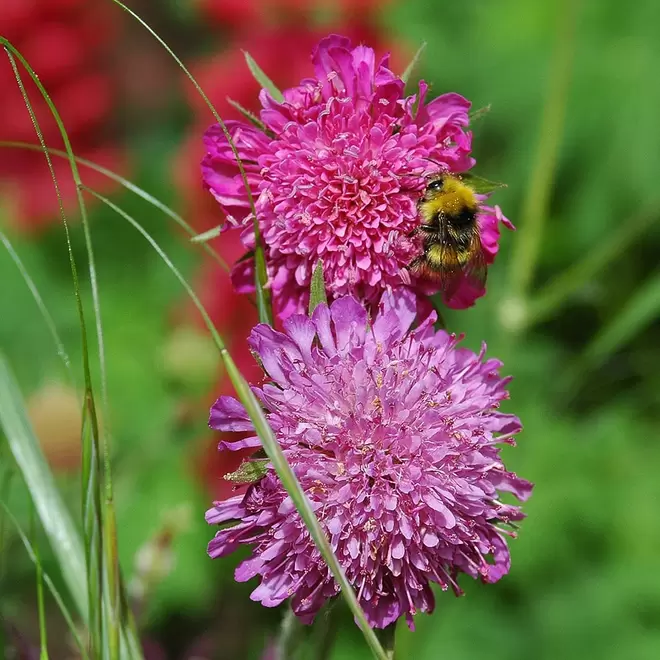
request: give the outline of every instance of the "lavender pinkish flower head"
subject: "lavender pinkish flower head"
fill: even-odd
[[[521,428],[518,418],[498,411],[509,381],[499,375],[500,362],[458,347],[456,337],[433,329],[433,315],[412,331],[416,298],[410,291],[384,294],[377,317],[370,324],[365,309],[350,296],[317,307],[311,319],[297,314],[284,321],[284,334],[260,324],[251,332],[250,345],[259,356],[271,381],[255,391],[267,413],[268,420],[332,545],[372,626],[385,627],[405,614],[410,623],[415,612],[434,610],[433,582],[459,593],[458,572],[493,583],[509,571],[508,523],[524,518],[519,507],[501,502],[499,493],[508,492],[525,501],[533,486],[505,469],[497,444],[510,443]],[[242,495],[217,503],[206,513],[209,524],[238,522],[218,532],[208,546],[211,557],[225,556],[244,544],[252,546],[252,556],[237,568],[236,579],[243,582],[259,575],[261,579],[251,598],[273,607],[290,598],[293,610],[304,622],[311,622],[325,601],[336,595],[339,589],[275,472],[270,469]],[[253,431],[244,408],[234,398],[220,397],[211,410],[210,427],[223,431]],[[256,437],[220,444],[229,449],[260,446]]]
[[[328,292],[332,299],[349,294],[375,308],[384,289],[408,286],[420,294],[433,290],[432,284],[409,277],[407,268],[421,249],[409,236],[420,223],[416,203],[425,184],[425,175],[441,171],[457,173],[468,171],[475,163],[471,155],[471,133],[467,131],[469,102],[454,92],[426,102],[427,84],[421,81],[417,94],[405,96],[403,80],[388,69],[388,56],[377,62],[374,51],[364,46],[353,47],[347,38],[331,36],[321,41],[313,54],[315,77],[283,92],[284,100],[279,103],[263,89],[260,95],[263,130],[243,122],[227,122],[228,129],[244,163],[265,244],[269,278],[278,315],[282,318],[306,310],[312,270],[319,259],[323,260]],[[234,156],[218,124],[208,130],[204,139],[207,153],[202,164],[204,182],[228,217],[227,227],[241,227],[247,250],[254,247],[253,223],[246,192]],[[482,204],[477,217],[486,264],[492,263],[498,250],[499,224],[513,227],[499,210]],[[470,307],[486,290],[465,282],[444,299],[453,308]],[[239,292],[254,288],[253,260],[239,261],[232,276]]]

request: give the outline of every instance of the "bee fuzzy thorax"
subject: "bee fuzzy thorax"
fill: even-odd
[[[420,224],[415,234],[421,237],[422,252],[410,265],[411,271],[424,279],[438,283],[447,298],[451,298],[461,285],[461,281],[467,281],[475,289],[482,289],[486,278],[486,268],[478,221],[479,203],[474,189],[455,175],[444,173],[430,179],[418,203]]]

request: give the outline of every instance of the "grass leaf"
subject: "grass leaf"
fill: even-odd
[[[0,424],[7,439],[10,450],[28,487],[32,500],[59,564],[70,593],[82,617],[87,619],[87,598],[84,555],[79,535],[55,485],[54,479],[28,420],[23,399],[4,355],[0,352]]]
[[[162,212],[174,221],[187,233],[192,237],[196,237],[197,233],[179,214],[143,189],[115,172],[96,163],[80,157],[74,156],[76,163],[93,170],[107,177],[139,197]],[[9,148],[15,148],[41,152],[42,148],[38,145],[23,142],[9,141],[0,141],[0,147]],[[202,244],[203,249],[227,272],[231,271],[228,264],[210,245]],[[48,147],[48,153],[67,160],[68,156],[65,151]]]
[[[491,104],[488,105],[471,112],[468,116],[469,121],[471,124],[476,122],[480,120],[488,114],[491,110]]]
[[[492,181],[477,175],[471,172],[461,173],[460,177],[474,189],[477,194],[489,194],[499,189],[507,187],[507,184],[499,182]]]
[[[259,117],[247,109],[243,107],[240,103],[229,97],[226,97],[227,102],[245,117],[245,119],[267,135],[267,136],[274,139],[275,134],[263,123]]]
[[[316,518],[312,508],[271,429],[259,402],[237,367],[218,332],[201,302],[190,285],[151,235],[133,218],[110,200],[91,189],[84,189],[112,209],[132,225],[149,243],[162,259],[187,292],[200,313],[219,351],[227,373],[239,399],[246,409],[264,449],[284,487],[289,494],[312,538],[341,588],[341,592],[353,614],[374,656],[380,660],[387,660],[387,656],[370,626],[353,590],[332,550],[331,546],[323,529]]]
[[[248,67],[251,73],[260,86],[265,89],[276,102],[281,103],[284,101],[284,97],[281,91],[276,87],[272,81],[247,51],[243,51],[244,56]]]
[[[12,258],[32,295],[54,341],[57,351],[58,356],[62,359],[70,381],[75,390],[75,380],[70,359],[58,332],[56,325],[45,304],[41,295],[19,256],[14,249],[11,243],[2,231],[0,231],[0,239]]]
[[[268,280],[264,249],[254,199],[244,166],[236,145],[223,120],[197,81],[180,59],[160,36],[138,15],[130,9],[119,0],[111,0],[128,13],[146,29],[163,47],[174,60],[191,82],[213,115],[221,129],[233,153],[247,195],[249,207],[252,213],[253,227],[255,238],[255,285],[257,305],[260,321],[272,324],[272,304],[270,291],[267,287]]]
[[[47,630],[45,616],[45,610],[43,584],[43,571],[38,549],[38,545],[33,543],[34,561],[36,569],[37,605],[40,642],[40,660],[48,660],[47,639]],[[30,533],[33,540],[35,539],[34,518],[34,507],[30,507]]]
[[[548,318],[568,301],[574,293],[591,280],[614,260],[620,256],[624,250],[643,234],[652,223],[656,222],[660,213],[660,204],[620,223],[618,227],[585,255],[580,261],[563,271],[534,297],[529,306],[527,324],[532,325]]]
[[[520,215],[519,232],[510,260],[509,289],[513,303],[525,305],[535,272],[542,242],[543,231],[557,166],[564,126],[576,41],[576,33],[579,3],[572,0],[565,0],[557,4],[559,17],[553,56],[548,77],[548,88],[537,138],[538,142],[530,169],[530,177]]]
[[[222,225],[214,227],[210,229],[205,232],[196,235],[191,238],[191,242],[196,243],[204,243],[220,236],[222,232],[223,227]]]
[[[43,581],[48,588],[62,614],[83,659],[88,660],[89,657],[87,653],[71,614],[59,592],[47,572],[42,570],[42,575]],[[5,500],[0,499],[0,506],[3,510],[5,517],[11,521],[25,548],[30,559],[36,566],[38,561],[38,556],[36,548],[32,544],[7,506]]]
[[[427,42],[422,42],[422,43],[401,76],[401,80],[406,84],[409,82],[410,78],[420,59],[427,45]]]
[[[319,259],[313,271],[310,289],[309,312],[309,316],[311,317],[314,311],[319,304],[327,304],[327,297],[324,280],[323,265],[322,260]]]
[[[605,325],[600,330],[584,352],[583,357],[584,361],[591,366],[596,366],[603,363],[607,358],[635,337],[660,316],[660,271],[658,271],[635,291],[625,306]]]

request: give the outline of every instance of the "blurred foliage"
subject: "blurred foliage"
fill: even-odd
[[[469,311],[447,315],[450,329],[464,333],[471,348],[484,340],[514,377],[509,404],[526,424],[518,448],[504,450],[512,467],[537,484],[518,540],[512,543],[511,574],[494,586],[464,583],[468,595],[460,600],[439,592],[435,615],[418,617],[416,633],[399,630],[399,657],[435,658],[657,658],[660,654],[660,580],[652,569],[660,541],[655,505],[660,499],[660,448],[654,438],[659,420],[660,367],[657,278],[660,231],[656,221],[540,324],[514,334],[507,323],[510,258],[527,227],[519,221],[534,164],[559,27],[567,4],[519,0],[446,2],[403,0],[384,6],[377,19],[390,42],[402,42],[413,52],[422,40],[428,44],[415,74],[432,82],[433,94],[456,90],[472,100],[476,109],[491,103],[493,109],[473,127],[478,174],[509,184],[494,197],[520,231],[503,235],[502,250],[490,274],[489,294]],[[172,569],[150,592],[139,618],[148,636],[167,648],[170,658],[186,657],[199,644],[201,657],[257,657],[269,634],[275,634],[279,615],[248,600],[252,585],[234,585],[231,574],[240,557],[211,562],[204,549],[213,532],[202,519],[210,498],[196,471],[194,459],[205,431],[206,411],[199,394],[212,388],[214,376],[203,369],[203,342],[182,347],[173,321],[183,296],[178,284],[146,243],[112,211],[96,208],[92,215],[106,340],[121,561],[130,583],[139,553],[177,516],[183,517],[171,542]],[[561,272],[583,259],[615,230],[642,214],[660,215],[659,87],[654,82],[660,63],[660,2],[641,0],[632,8],[612,0],[580,1],[564,126],[530,299]],[[49,335],[10,256],[0,252],[0,348],[6,353],[28,398],[50,381],[62,382],[65,376]],[[134,182],[177,207],[169,162],[184,138],[183,112],[176,71],[165,68],[167,99],[157,110],[127,109]],[[57,224],[37,239],[12,232],[10,238],[40,290],[77,368],[80,364],[79,335],[62,229]],[[3,576],[1,616],[25,623],[36,640],[34,571],[18,540],[8,531],[1,562],[12,567]],[[127,193],[113,198],[146,226],[185,273],[193,274],[201,253],[168,225],[168,220]],[[168,2],[171,13],[159,16],[156,26],[167,39],[186,20],[174,46],[184,57],[219,47],[186,3]],[[366,657],[366,650],[348,615],[344,612],[334,660]],[[25,489],[14,483],[9,505],[23,523],[29,518]],[[62,474],[60,483],[74,513],[78,495],[76,478]],[[73,247],[80,263],[85,263],[82,235],[76,228]],[[54,560],[44,547],[43,566],[58,581]],[[190,349],[193,369],[187,374],[177,355]],[[592,345],[596,337],[611,332],[623,340]],[[156,16],[160,10],[144,1],[141,9]],[[51,658],[67,657],[65,650],[53,646]],[[50,614],[49,627],[64,626]],[[649,292],[627,307],[646,286]],[[268,74],[269,61],[258,62]]]

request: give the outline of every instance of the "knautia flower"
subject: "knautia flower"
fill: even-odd
[[[471,155],[471,133],[467,131],[470,103],[459,94],[447,93],[427,103],[427,84],[420,82],[417,94],[404,96],[404,82],[388,68],[388,56],[378,61],[373,50],[364,46],[353,47],[347,38],[331,36],[321,41],[312,55],[315,77],[283,92],[284,101],[278,102],[264,89],[260,95],[262,128],[235,120],[226,124],[245,166],[267,252],[269,278],[278,314],[283,319],[306,308],[311,277],[317,259],[322,259],[330,298],[351,294],[374,308],[385,288],[407,285],[419,291],[419,282],[411,281],[405,270],[421,248],[408,237],[420,223],[416,205],[427,174],[442,171],[460,173],[469,170],[475,162]],[[227,227],[241,227],[246,248],[254,247],[253,223],[246,193],[234,156],[219,125],[213,125],[204,137],[207,153],[202,164],[204,182],[227,215]],[[511,226],[498,209],[482,205],[478,219],[483,238],[486,262],[491,264],[497,251],[500,221]],[[466,284],[444,302],[455,308],[469,307],[484,292]],[[253,262],[247,259],[237,265],[233,278],[238,289],[246,291],[254,287]]]
[[[533,486],[505,469],[497,443],[510,443],[521,427],[518,417],[498,411],[500,402],[507,397],[507,380],[499,375],[500,362],[457,346],[457,337],[433,329],[433,314],[412,331],[416,301],[412,291],[384,294],[378,314],[370,323],[365,308],[350,296],[317,307],[311,319],[297,314],[284,321],[284,334],[258,324],[249,341],[272,382],[254,390],[266,410],[268,419],[373,627],[385,627],[405,614],[410,623],[415,612],[431,612],[435,604],[431,583],[460,592],[456,579],[459,572],[493,583],[509,571],[510,559],[505,537],[514,535],[506,525],[525,516],[517,506],[500,502],[500,492],[508,492],[525,501]],[[236,579],[243,582],[260,575],[261,581],[251,598],[272,607],[290,598],[295,614],[310,623],[325,601],[337,594],[338,587],[276,474],[270,469],[242,495],[214,504],[205,517],[210,524],[238,522],[218,532],[207,548],[211,557],[225,556],[244,544],[252,546],[252,555],[236,569]],[[243,407],[231,397],[220,397],[211,410],[210,427],[223,431],[247,431],[253,428]],[[225,448],[259,447],[257,437],[220,444]]]

